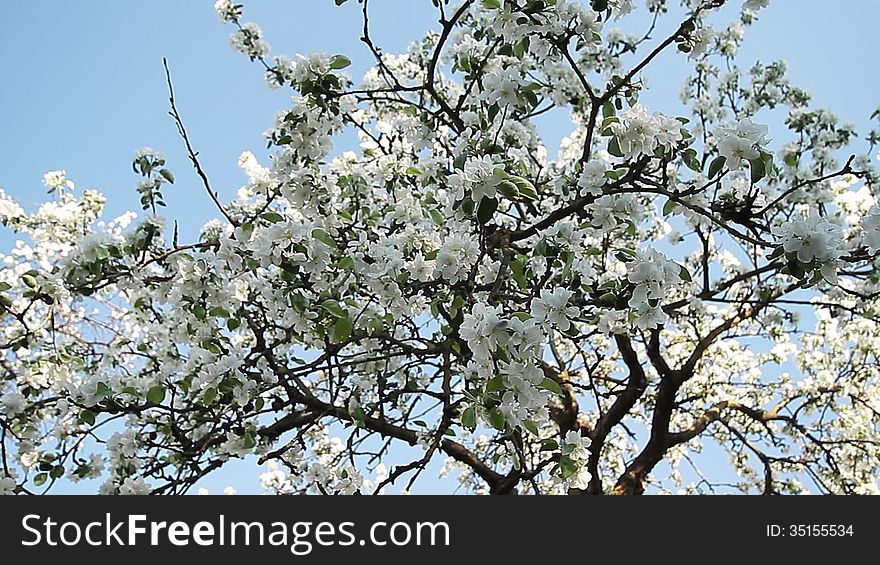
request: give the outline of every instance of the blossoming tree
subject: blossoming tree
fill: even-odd
[[[215,11],[233,29],[231,44],[263,69],[270,87],[292,89],[294,96],[267,133],[271,162],[245,152],[239,163],[250,179],[233,201],[222,200],[198,161],[171,93],[171,114],[217,217],[186,243],[158,212],[174,178],[160,153],[141,149],[133,159],[143,213],[101,221],[104,198],[95,191],[78,192],[62,170],[44,176],[51,198],[32,214],[0,190],[0,220],[24,239],[3,258],[0,286],[2,372],[0,412],[0,491],[42,493],[60,481],[102,477],[101,493],[183,493],[232,459],[246,457],[269,465],[261,480],[270,492],[369,493],[412,488],[436,459],[453,484],[478,493],[806,492],[875,493],[880,459],[880,276],[880,218],[869,155],[880,140],[878,129],[863,138],[790,82],[780,61],[741,69],[735,58],[743,34],[767,0],[647,1],[652,28],[639,37],[616,31],[614,22],[634,8],[632,0],[433,0],[440,26],[397,56],[383,52],[370,35],[369,1],[335,2],[363,13],[363,38],[376,63],[357,85],[344,71],[351,61],[343,54],[273,55],[258,26],[243,21],[243,6],[219,0]],[[674,50],[694,68],[681,92],[685,116],[662,115],[639,102],[657,55]],[[550,111],[571,113],[572,127],[551,159],[535,119]],[[782,107],[788,117],[772,143],[760,113]],[[335,151],[333,138],[345,129],[358,133],[359,151]],[[670,35],[659,38],[654,24],[680,15]]]

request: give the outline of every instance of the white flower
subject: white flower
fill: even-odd
[[[643,155],[652,155],[658,147],[670,148],[682,140],[681,123],[676,119],[667,117],[661,114],[652,114],[644,105],[637,104],[619,115],[619,122],[611,124],[611,128],[618,141],[620,149],[626,159],[631,159]]]
[[[240,7],[236,6],[231,0],[217,0],[214,5],[214,10],[216,11],[221,22],[233,21],[239,18],[241,14]]]
[[[14,416],[23,412],[27,405],[27,398],[18,391],[14,391],[3,394],[0,398],[0,406],[2,406],[3,413],[9,416]]]
[[[448,237],[441,245],[435,261],[435,271],[443,278],[455,283],[467,277],[471,268],[479,257],[479,243],[469,234],[456,234]]]
[[[591,476],[587,468],[587,463],[590,455],[589,448],[591,444],[591,440],[587,437],[581,435],[579,431],[575,430],[569,430],[566,434],[561,446],[563,455],[567,458],[570,464],[576,465],[576,470],[564,480],[568,488],[584,489],[588,488]]]
[[[14,490],[17,485],[16,481],[10,477],[2,477],[0,480],[0,496],[5,495],[10,495],[14,494]]]
[[[50,171],[44,174],[43,179],[43,183],[49,190],[51,192],[65,188],[74,189],[75,187],[74,183],[66,178],[66,170],[56,170],[54,171]]]
[[[632,261],[625,263],[627,270],[627,280],[636,285],[629,303],[629,307],[637,307],[648,302],[648,300],[659,300],[663,298],[671,285],[680,281],[681,267],[654,249],[649,248],[644,250],[638,250],[635,257]]]
[[[285,471],[279,468],[277,462],[273,461],[269,461],[268,466],[269,470],[261,474],[259,478],[262,488],[274,494],[288,494],[293,491],[293,484],[288,475]]]
[[[127,430],[123,432],[115,432],[109,439],[107,443],[107,447],[110,452],[113,462],[123,462],[134,457],[138,453],[139,443],[138,436],[136,432],[132,430]]]
[[[743,7],[744,10],[752,11],[756,11],[769,5],[770,0],[745,0]]]
[[[821,216],[813,209],[806,218],[796,218],[773,229],[773,233],[782,240],[784,250],[788,253],[795,253],[799,261],[803,263],[810,263],[814,261],[823,263],[836,260],[844,254],[842,232],[839,226],[834,225]]]
[[[863,238],[864,244],[870,253],[877,253],[880,249],[880,206],[874,204],[870,209],[866,215],[861,219],[861,227],[863,231]]]
[[[18,203],[7,195],[6,192],[0,189],[0,224],[7,225],[15,223],[25,216],[25,211]]]
[[[590,438],[581,434],[578,430],[569,430],[566,434],[564,443],[573,447],[569,455],[573,458],[581,460],[586,460],[589,456],[589,452],[588,450],[591,444]]]
[[[246,446],[245,438],[243,436],[239,436],[233,432],[230,431],[226,433],[226,440],[220,447],[220,451],[232,456],[242,456],[250,453],[251,449]]]
[[[626,333],[627,328],[626,323],[626,313],[622,310],[603,310],[599,316],[597,327],[599,331],[605,334],[621,334]]]
[[[164,161],[165,159],[164,154],[153,149],[149,147],[144,147],[135,151],[133,159],[134,161],[140,160],[146,158],[157,161]]]
[[[483,99],[489,104],[498,103],[500,107],[517,103],[521,91],[518,79],[519,75],[514,67],[504,68],[499,65],[491,69],[482,76],[481,82],[483,89]]]
[[[320,52],[314,52],[307,55],[297,54],[292,64],[290,80],[294,83],[300,84],[317,79],[327,74],[330,70],[331,59],[327,54]]]
[[[434,277],[434,262],[425,260],[424,254],[417,253],[409,263],[407,269],[413,278],[422,282],[426,282],[432,280]]]
[[[127,477],[119,488],[119,495],[146,495],[150,494],[151,488],[151,484],[145,482],[145,480],[141,477],[134,478]]]
[[[496,188],[503,178],[492,174],[496,165],[490,155],[468,159],[461,170],[449,176],[449,183],[451,187],[456,189],[456,200],[462,200],[468,191],[474,203],[479,204],[483,197],[494,197],[496,193]]]
[[[712,27],[707,25],[696,29],[691,35],[691,46],[690,57],[698,57],[706,53],[713,43],[715,36],[715,32]]]
[[[85,235],[78,243],[79,259],[82,263],[90,263],[103,256],[103,250],[113,245],[120,243],[118,239],[114,236],[106,233],[97,232]]]
[[[254,154],[250,151],[244,151],[240,156],[238,160],[238,165],[245,173],[251,182],[255,184],[263,182],[267,183],[271,181],[270,173],[269,169],[261,165]]]
[[[270,48],[269,44],[263,39],[261,30],[258,25],[251,23],[247,23],[230,35],[230,44],[233,48],[247,56],[252,60],[262,58],[268,55]]]
[[[606,181],[605,173],[609,170],[610,166],[604,159],[593,159],[584,166],[577,183],[580,196],[592,195],[596,196],[601,195],[603,187]]]
[[[473,307],[470,313],[465,314],[460,329],[460,336],[468,342],[469,347],[476,357],[482,359],[488,359],[493,351],[499,346],[506,343],[508,335],[505,331],[508,322],[501,318],[501,306],[492,307],[478,301]]]
[[[564,332],[568,331],[571,326],[570,318],[578,316],[579,312],[578,308],[571,306],[567,306],[568,301],[572,295],[572,291],[562,288],[556,288],[551,292],[545,289],[541,290],[540,297],[532,300],[530,307],[530,313],[537,323],[556,325],[558,329]]]
[[[661,327],[667,320],[667,316],[659,305],[652,305],[647,302],[640,302],[631,310],[632,318],[631,322],[633,326],[643,330]]]
[[[754,159],[760,156],[760,148],[767,143],[766,137],[768,130],[767,126],[753,123],[749,118],[743,118],[733,126],[727,125],[720,126],[713,132],[713,137],[717,144],[719,154],[726,158],[726,166],[732,169],[738,169],[743,167],[746,160]]]

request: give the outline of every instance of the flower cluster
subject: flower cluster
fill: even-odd
[[[644,155],[653,155],[657,149],[670,150],[676,146],[683,138],[681,131],[682,124],[679,120],[656,113],[650,112],[647,107],[637,104],[620,114],[619,121],[611,124],[611,129],[618,143],[622,156],[626,159],[635,159]]]
[[[666,316],[660,307],[660,303],[668,294],[671,288],[681,281],[682,267],[651,247],[643,250],[638,250],[631,261],[626,262],[627,280],[634,285],[628,304],[632,311],[634,325],[642,329],[659,327],[665,322]]]
[[[773,233],[780,241],[782,250],[786,253],[792,255],[802,269],[808,272],[817,270],[825,280],[833,284],[837,282],[837,272],[840,258],[846,251],[840,226],[836,225],[817,213],[816,209],[811,209],[806,217],[801,216],[785,222],[774,228]]]
[[[761,149],[767,142],[766,136],[768,132],[768,126],[754,123],[748,118],[743,118],[735,124],[719,126],[714,132],[713,136],[720,155],[726,159],[726,165],[732,169],[743,168],[745,161],[759,158]]]

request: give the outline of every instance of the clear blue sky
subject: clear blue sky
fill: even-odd
[[[188,162],[168,111],[162,57],[169,58],[178,106],[206,171],[223,198],[231,198],[245,179],[235,162],[244,149],[266,155],[262,132],[270,126],[276,111],[286,106],[291,91],[270,91],[265,85],[261,69],[228,47],[229,26],[221,25],[213,10],[213,0],[97,1],[32,0],[5,5],[0,51],[0,186],[30,209],[47,197],[41,182],[44,171],[64,168],[79,189],[95,187],[108,196],[108,218],[138,206],[129,160],[136,149],[146,145],[165,152],[178,183],[166,192],[168,217],[180,221],[184,239],[215,214]],[[814,93],[816,104],[830,107],[864,131],[868,116],[879,103],[875,28],[880,19],[880,0],[773,0],[748,35],[739,61],[744,68],[759,60],[786,59],[794,82]],[[353,61],[352,74],[357,80],[371,60],[360,41],[360,11],[354,0],[338,9],[331,0],[268,1],[246,0],[244,20],[260,23],[275,53],[289,54],[319,50],[348,55]],[[430,0],[371,0],[373,36],[386,51],[399,51],[429,28],[437,26]],[[676,55],[664,56],[650,75],[652,89],[643,100],[653,108],[676,113],[683,68]],[[569,131],[554,120],[545,130],[553,146]],[[237,481],[245,492],[256,490],[255,472]],[[229,481],[217,480],[208,484],[215,493]],[[0,229],[0,243],[8,247],[9,235]],[[782,135],[770,132],[778,143]]]

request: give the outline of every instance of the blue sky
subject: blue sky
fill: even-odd
[[[107,217],[138,207],[130,161],[133,151],[147,145],[165,153],[178,182],[166,192],[168,217],[180,221],[182,240],[197,233],[199,225],[216,215],[188,162],[168,110],[162,58],[169,58],[178,106],[203,165],[223,199],[231,198],[246,179],[235,163],[244,149],[266,155],[262,132],[270,126],[275,112],[285,107],[291,92],[267,89],[260,68],[228,47],[230,27],[221,25],[212,8],[213,0],[96,1],[33,0],[8,4],[4,9],[5,26],[0,37],[0,72],[5,80],[0,92],[0,186],[30,210],[47,197],[40,178],[48,170],[65,168],[79,189],[96,188],[108,196]],[[868,117],[879,103],[875,38],[880,6],[877,0],[773,0],[748,35],[739,60],[744,68],[759,60],[786,59],[794,82],[812,92],[817,105],[830,107],[864,132]],[[347,54],[353,61],[352,74],[357,80],[371,61],[360,41],[360,9],[354,0],[337,9],[332,0],[245,1],[245,20],[260,23],[275,53],[290,54],[315,50]],[[372,36],[388,52],[400,51],[429,28],[437,26],[430,0],[371,0]],[[652,88],[643,99],[651,108],[681,114],[677,96],[685,68],[679,55],[662,56],[650,75]],[[558,119],[547,121],[545,131],[553,148],[569,130]],[[255,472],[246,474],[239,483],[247,483],[243,491],[256,490]],[[11,237],[0,228],[0,243],[7,248]],[[785,141],[781,132],[771,132],[777,143]],[[209,485],[216,493],[228,480]]]

